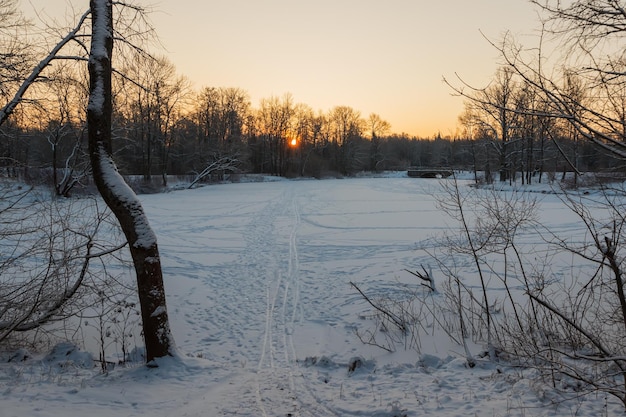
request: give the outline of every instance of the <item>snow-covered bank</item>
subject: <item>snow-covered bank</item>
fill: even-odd
[[[467,368],[459,347],[452,345],[445,334],[424,334],[420,353],[410,349],[390,353],[361,343],[355,333],[369,307],[348,283],[353,280],[367,290],[392,291],[395,283],[406,276],[405,268],[414,269],[427,260],[416,250],[416,243],[449,228],[450,224],[433,203],[438,181],[399,177],[225,184],[163,194],[141,196],[144,207],[160,242],[172,327],[179,349],[190,358],[165,360],[157,370],[118,368],[105,375],[84,368],[62,356],[48,360],[34,358],[0,364],[1,416],[228,416],[372,416],[389,417],[429,415],[444,416],[535,416],[614,415],[623,411],[614,399],[599,395],[568,400],[534,379],[534,371],[510,368],[503,364],[480,360],[475,368]],[[563,215],[562,203],[551,194],[541,200],[543,220],[557,229],[567,231],[578,226],[571,216]]]

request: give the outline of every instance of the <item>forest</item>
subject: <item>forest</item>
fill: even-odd
[[[158,368],[164,359],[181,359],[171,332],[157,236],[137,194],[164,191],[173,175],[180,177],[191,187],[201,182],[231,180],[249,172],[279,177],[340,178],[365,173],[432,167],[473,172],[472,187],[456,179],[441,182],[439,196],[424,187],[433,207],[413,210],[408,223],[374,229],[377,234],[400,233],[425,213],[454,220],[456,227],[444,230],[437,247],[425,236],[412,246],[433,263],[403,270],[420,280],[408,301],[394,291],[373,300],[350,278],[349,283],[375,311],[366,315],[374,328],[355,333],[364,344],[392,352],[399,346],[419,345],[423,313],[465,352],[458,371],[496,365],[490,378],[498,378],[503,361],[518,369],[537,371],[534,380],[576,399],[584,394],[607,394],[626,408],[626,367],[624,339],[626,311],[622,233],[625,229],[623,173],[626,156],[626,65],[620,45],[626,30],[626,14],[620,1],[531,1],[545,16],[538,45],[528,48],[507,34],[492,45],[501,59],[488,86],[471,86],[461,78],[443,80],[465,105],[455,136],[419,138],[393,132],[393,127],[376,112],[365,116],[348,105],[319,111],[296,101],[291,94],[266,98],[254,105],[245,90],[231,86],[193,87],[167,58],[148,52],[152,31],[140,6],[97,0],[69,26],[36,28],[20,14],[17,0],[0,0],[0,219],[4,227],[0,231],[0,342],[16,347],[40,345],[57,325],[63,337],[90,326],[100,334],[100,370],[105,375],[116,365],[107,360],[106,347],[121,344],[121,365],[129,358],[126,325],[140,316],[147,368]],[[253,297],[266,313],[244,312],[267,319],[256,371],[263,371],[267,347],[270,379],[282,382],[301,374],[292,337],[298,314],[300,224],[324,228],[314,235],[325,239],[346,226],[325,227],[312,198],[291,184],[264,205],[249,223],[233,225],[251,250],[233,264],[249,264],[257,281]],[[559,202],[555,217],[573,217],[564,230],[541,222],[539,203],[530,193],[518,193],[515,187],[544,182],[552,186],[541,189]],[[247,301],[204,307],[212,293],[194,306],[192,315],[234,310]],[[177,246],[203,260],[211,257],[184,234]],[[418,195],[405,192],[417,182],[402,178],[395,198],[412,199]],[[272,347],[282,342],[286,365],[274,368]],[[233,298],[243,294],[232,274],[215,281],[231,286]],[[255,373],[256,406],[265,411],[259,372]],[[599,187],[576,190],[588,176],[602,181]],[[367,364],[359,358],[347,362],[348,376]],[[266,250],[279,237],[287,257]],[[273,336],[272,316],[281,310],[282,329]],[[231,220],[233,208],[227,205],[217,221]],[[394,403],[390,417],[409,416]],[[373,244],[362,258],[385,252]],[[386,198],[377,214],[389,221]],[[195,267],[185,280],[212,268]],[[57,198],[34,192],[49,186]],[[111,342],[112,327],[122,327],[121,335]],[[502,296],[493,296],[493,283],[500,283]],[[291,323],[286,323],[289,300],[293,300]],[[273,397],[291,400],[281,387]],[[136,278],[136,287],[125,282],[128,274]],[[567,54],[548,54],[555,48],[567,49]],[[236,209],[259,208],[254,201]],[[209,218],[203,209],[194,221]],[[555,270],[562,258],[571,264]],[[90,194],[90,198],[69,198],[76,194]],[[230,248],[217,253],[226,260]],[[325,240],[317,248],[333,247]],[[312,367],[318,358],[306,357]],[[510,189],[489,187],[493,182]],[[274,308],[281,297],[283,309]]]
[[[174,66],[165,59],[144,58],[144,62],[122,72],[144,81],[140,84],[117,80],[114,95],[115,106],[113,142],[116,162],[123,175],[141,177],[145,185],[157,188],[167,186],[168,175],[204,180],[222,179],[225,174],[256,173],[289,177],[326,177],[351,176],[364,171],[406,170],[410,167],[439,167],[479,171],[481,179],[504,181],[518,177],[527,182],[541,181],[570,172],[608,172],[618,176],[622,165],[594,144],[579,137],[564,122],[534,114],[515,114],[502,128],[492,114],[498,103],[480,108],[467,99],[468,112],[458,117],[462,128],[458,137],[417,138],[391,132],[391,125],[375,113],[365,117],[349,106],[337,106],[327,112],[315,111],[305,104],[295,102],[290,94],[264,99],[254,108],[245,90],[231,87],[205,87],[198,92],[191,90],[183,77],[176,75]],[[89,184],[89,163],[86,155],[85,80],[67,70],[37,87],[37,107],[25,109],[0,128],[4,139],[0,144],[2,167],[6,175],[33,182],[53,185],[58,195],[69,195],[71,189]],[[511,89],[511,99],[519,109],[537,97],[529,97],[523,84],[502,69],[497,76],[505,75],[509,84],[496,87]]]
[[[124,42],[118,42],[113,81],[112,145],[117,166],[123,175],[143,179],[136,184],[141,191],[156,190],[167,185],[168,176],[179,176],[194,182],[221,179],[226,175],[256,173],[287,177],[334,177],[351,176],[364,171],[406,170],[410,167],[441,167],[477,172],[476,178],[488,182],[520,179],[525,183],[546,181],[573,172],[575,180],[581,172],[598,172],[605,176],[621,176],[622,164],[615,154],[597,145],[597,141],[610,142],[620,129],[616,124],[625,119],[615,92],[593,88],[593,80],[569,70],[565,75],[563,92],[571,103],[579,103],[581,119],[586,117],[583,106],[606,95],[605,115],[611,119],[607,136],[591,141],[553,103],[546,91],[533,84],[534,78],[505,65],[497,69],[488,87],[466,89],[449,82],[451,94],[458,94],[465,104],[454,135],[420,138],[393,132],[393,127],[377,113],[363,115],[354,107],[339,105],[327,110],[315,110],[305,103],[298,103],[290,93],[261,99],[259,103],[252,103],[247,91],[235,86],[207,86],[195,89],[167,57],[153,55],[140,48],[145,30],[121,24],[117,29]],[[3,39],[6,57],[2,60],[0,97],[10,108],[11,117],[0,125],[0,167],[6,176],[22,179],[30,183],[51,185],[58,195],[66,195],[90,185],[90,172],[86,142],[86,104],[88,96],[88,78],[83,63],[86,58],[82,40],[88,31],[81,21],[55,48],[29,34],[33,27],[18,14],[15,1],[4,1],[0,9],[7,24]],[[47,38],[63,28],[49,28],[39,35]],[[28,86],[16,103],[14,94],[22,94],[20,86],[25,79]],[[36,62],[47,54],[48,61]],[[594,109],[586,109],[593,116]]]

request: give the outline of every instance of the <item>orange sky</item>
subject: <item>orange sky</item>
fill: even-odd
[[[463,108],[462,99],[453,96],[441,78],[454,79],[456,72],[473,85],[482,86],[489,81],[497,66],[497,54],[480,32],[497,41],[507,29],[517,36],[530,34],[538,25],[537,14],[527,0],[386,0],[315,0],[163,0],[153,4],[152,21],[166,50],[162,52],[175,64],[179,73],[190,78],[197,89],[205,86],[241,88],[249,92],[254,107],[263,98],[291,93],[295,101],[310,105],[313,109],[326,111],[337,105],[351,106],[365,116],[375,112],[391,124],[393,132],[428,137],[455,134],[458,116]],[[31,0],[22,4],[24,8],[34,8],[49,16],[63,16],[71,3],[79,12],[88,6],[88,0]]]

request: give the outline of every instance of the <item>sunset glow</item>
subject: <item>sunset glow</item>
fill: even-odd
[[[336,106],[349,106],[360,112],[363,118],[374,112],[391,124],[391,132],[426,137],[454,135],[463,106],[463,100],[452,95],[451,89],[442,82],[442,77],[458,82],[456,74],[472,86],[485,87],[497,69],[498,54],[487,39],[498,43],[504,32],[521,37],[528,45],[533,44],[528,36],[537,26],[537,14],[527,0],[453,0],[446,2],[429,2],[418,0],[395,0],[390,3],[371,0],[321,0],[314,2],[295,2],[291,0],[246,1],[179,0],[159,2],[149,7],[151,21],[163,47],[155,53],[164,56],[174,64],[178,73],[189,78],[197,90],[203,87],[237,87],[248,92],[254,107],[263,99],[291,92],[295,102],[308,105],[315,111],[328,111]],[[87,0],[32,0],[20,3],[33,19],[61,22],[72,21],[68,16],[82,13],[88,6]]]

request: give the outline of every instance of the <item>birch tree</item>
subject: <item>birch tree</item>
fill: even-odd
[[[113,10],[111,0],[90,0],[92,23],[92,36],[88,66],[90,81],[90,93],[87,111],[89,150],[94,180],[101,195],[118,220],[128,242],[136,274],[146,351],[146,359],[150,365],[155,365],[154,359],[175,355],[175,347],[169,324],[160,258],[156,236],[150,226],[146,215],[138,198],[119,173],[112,158],[111,138],[112,96],[111,90],[113,39]]]

